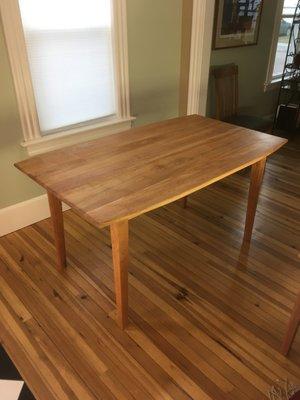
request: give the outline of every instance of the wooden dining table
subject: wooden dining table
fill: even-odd
[[[99,229],[110,225],[114,273],[116,304],[116,321],[123,330],[128,322],[128,266],[129,262],[128,221],[135,217],[184,197],[242,169],[251,165],[251,174],[246,217],[243,242],[250,243],[258,199],[265,168],[266,158],[286,143],[286,139],[255,131],[197,115],[192,115],[168,120],[136,128],[38,155],[15,164],[15,166],[47,190],[57,255],[57,268],[62,271],[66,266],[66,256],[63,221],[62,202],[66,203],[81,217]]]

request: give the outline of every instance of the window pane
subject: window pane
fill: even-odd
[[[276,54],[275,59],[273,74],[274,77],[281,75],[282,75],[286,56],[289,40],[292,24],[292,18],[282,18],[280,26],[279,36],[278,41]]]
[[[285,0],[284,2],[283,11],[283,15],[293,15],[295,11],[295,9],[297,5],[298,0]]]
[[[38,112],[39,120],[42,132],[96,119],[116,113],[115,89],[112,40],[112,19],[111,0],[19,0],[20,7],[28,55]]]

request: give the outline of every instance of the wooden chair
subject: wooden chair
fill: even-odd
[[[215,83],[216,103],[216,118],[223,121],[248,128],[265,132],[270,124],[261,118],[253,116],[241,114],[239,112],[239,90],[238,79],[239,73],[237,64],[230,64],[212,67],[211,72],[214,78]]]
[[[238,100],[239,96],[238,79],[238,66],[233,63],[225,65],[212,67],[211,72],[215,81],[216,103],[216,119],[236,125],[264,132],[268,129],[269,123],[260,118],[252,116],[244,115],[238,113]],[[183,208],[187,208],[187,201],[188,197],[183,197],[182,204]]]
[[[225,121],[229,119],[237,116],[238,112],[238,66],[235,64],[229,64],[223,66],[213,67],[211,71],[215,81],[216,103],[216,118],[220,120]]]
[[[299,292],[289,321],[285,336],[282,345],[281,352],[285,355],[287,355],[289,351],[296,333],[300,320],[300,292]]]

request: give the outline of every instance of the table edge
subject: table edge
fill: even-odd
[[[178,200],[210,185],[245,168],[246,168],[271,155],[289,141],[287,139],[281,138],[282,142],[277,144],[274,148],[265,154],[256,158],[233,169],[228,171],[221,175],[211,179],[203,183],[181,193],[175,196],[168,197],[168,198],[143,209],[129,214],[123,217],[114,219],[100,223],[89,215],[88,213],[84,212],[78,207],[67,200],[62,196],[58,194],[46,185],[42,184],[38,179],[34,178],[25,172],[17,165],[19,163],[14,164],[17,169],[24,173],[45,189],[45,190],[50,192],[60,200],[66,204],[77,214],[89,223],[94,226],[101,229],[121,221],[130,220],[138,216],[173,202]]]

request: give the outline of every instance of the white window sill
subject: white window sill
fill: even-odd
[[[21,143],[21,146],[26,148],[30,156],[39,154],[74,144],[83,142],[95,139],[126,130],[131,128],[132,121],[136,118],[132,117],[121,119],[115,118],[107,121],[92,125],[74,128],[67,131],[47,135],[40,138],[24,142]]]
[[[265,82],[264,87],[264,92],[265,92],[278,89],[280,88],[280,84],[282,79],[280,76],[280,78],[276,78],[274,79],[270,82]]]

